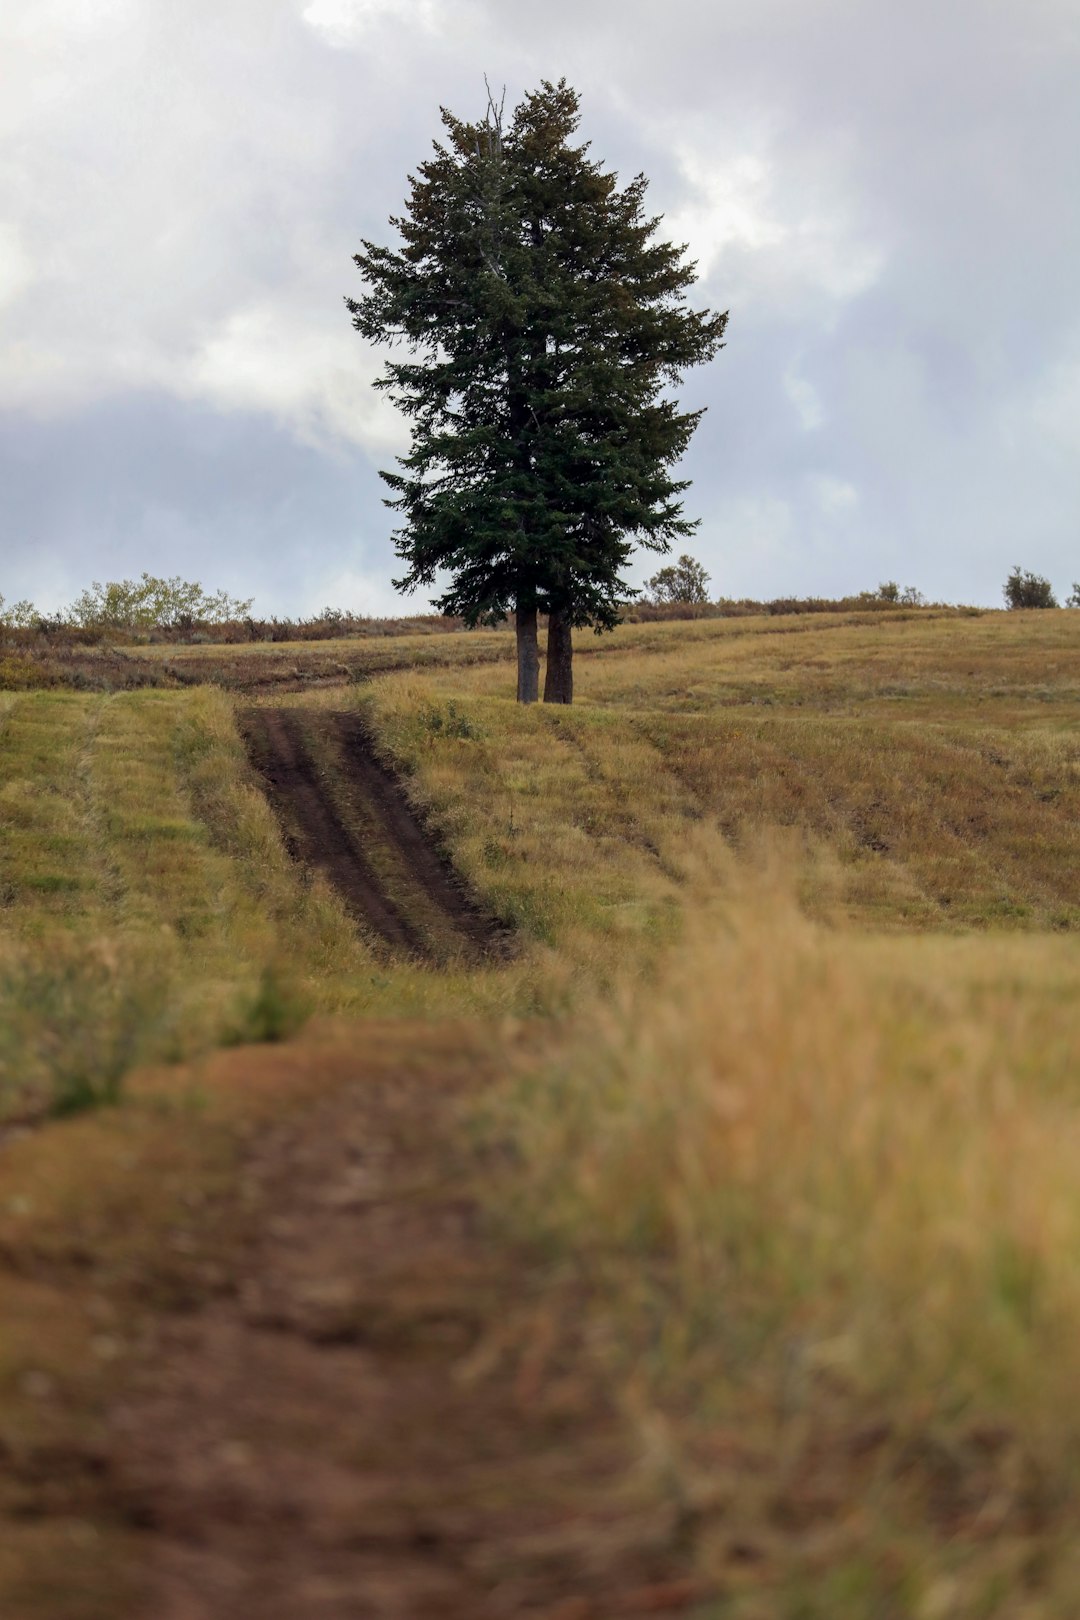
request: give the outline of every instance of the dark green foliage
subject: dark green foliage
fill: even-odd
[[[308,1020],[311,1010],[309,999],[273,963],[264,967],[250,1000],[242,1008],[237,1022],[227,1035],[223,1044],[273,1043],[287,1039],[298,1032]]]
[[[474,723],[454,702],[450,701],[443,707],[430,704],[423,714],[424,724],[432,735],[464,740],[476,740],[482,735]]]
[[[919,589],[911,585],[901,588],[896,581],[886,581],[878,585],[876,592],[864,593],[870,600],[901,606],[926,606],[926,598]]]
[[[64,1117],[121,1101],[126,1073],[157,1050],[166,1016],[166,984],[156,965],[135,950],[118,952],[106,941],[89,946],[60,936],[39,956],[14,956],[0,964],[0,1105],[5,1113]]]
[[[379,384],[412,421],[412,450],[382,476],[392,492],[388,502],[405,520],[395,539],[406,570],[397,585],[406,590],[434,583],[440,570],[451,576],[437,607],[472,624],[539,609],[597,629],[611,628],[630,589],[620,575],[636,542],[661,552],[696,526],[685,518],[679,496],[688,485],[670,476],[702,413],[681,412],[665,390],[720,348],[727,315],[687,309],[684,295],[696,278],[682,248],[654,239],[659,220],[644,214],[646,179],[639,175],[623,187],[571,139],[579,123],[578,94],[562,81],[527,96],[505,131],[494,103],[481,124],[467,124],[443,110],[446,138],[412,178],[397,249],[365,242],[356,260],[367,285],[361,298],[347,300],[356,330],[372,342],[403,341],[408,356],[389,360]]]
[[[1039,608],[1052,608],[1058,606],[1050,581],[1044,577],[1024,570],[1018,564],[1010,573],[1004,585],[1004,595],[1009,609]]]
[[[1010,572],[1003,589],[1008,609],[1056,608],[1058,604],[1048,579],[1024,570],[1018,564]]]
[[[709,601],[707,588],[710,577],[701,564],[688,554],[682,554],[676,562],[661,569],[646,582],[646,588],[655,604],[670,603],[699,604]]]

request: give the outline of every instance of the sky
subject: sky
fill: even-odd
[[[256,612],[301,615],[331,604],[373,614],[426,608],[395,596],[392,526],[377,471],[408,444],[408,427],[371,385],[381,360],[352,329],[343,299],[361,288],[351,257],[364,237],[390,243],[408,177],[438,136],[440,104],[470,119],[484,111],[484,74],[514,103],[543,80],[566,77],[582,96],[582,135],[607,168],[650,177],[650,207],[699,263],[695,304],[731,311],[725,350],[684,379],[680,400],[707,409],[684,463],[687,514],[701,521],[690,548],[723,596],[838,595],[894,579],[939,600],[996,604],[1013,563],[1048,576],[1062,594],[1080,574],[1080,12],[1074,0],[586,0],[6,0],[0,12],[0,594],[56,608],[93,580],[176,573],[254,600]],[[631,570],[638,583],[659,565],[645,552]]]

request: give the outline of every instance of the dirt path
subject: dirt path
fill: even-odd
[[[272,1213],[246,1259],[234,1294],[161,1326],[150,1371],[114,1418],[110,1478],[128,1519],[140,1526],[144,1594],[136,1620],[507,1620],[519,1616],[587,1620],[690,1611],[696,1591],[679,1568],[673,1514],[644,1489],[627,1437],[579,1350],[570,1310],[557,1308],[523,1258],[486,1236],[463,1167],[454,1116],[457,1099],[492,1063],[461,1029],[405,1036],[371,1031],[363,1059],[326,1058],[342,1081],[309,1108],[255,1140],[241,1178],[249,1199]],[[296,1060],[286,1049],[265,1060],[280,1067]],[[255,1051],[222,1061],[260,1062]]]
[[[240,721],[250,755],[279,819],[290,853],[307,867],[324,872],[359,922],[394,953],[441,960],[454,951],[473,957],[507,952],[508,930],[481,910],[416,818],[397,779],[376,759],[361,719],[353,713],[309,709],[261,707],[244,711]]]

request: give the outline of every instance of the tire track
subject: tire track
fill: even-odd
[[[259,707],[244,711],[238,718],[250,757],[280,823],[289,853],[302,865],[324,873],[358,921],[395,954],[436,961],[455,951],[474,957],[508,954],[509,930],[481,909],[414,814],[396,777],[377,760],[362,720],[354,713],[312,709]],[[398,881],[388,884],[387,869],[395,873]]]

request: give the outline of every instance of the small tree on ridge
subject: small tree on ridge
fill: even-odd
[[[710,577],[701,564],[688,554],[682,554],[675,564],[667,565],[646,581],[645,588],[656,603],[702,604],[709,600],[707,588]]]
[[[1003,587],[1003,593],[1009,609],[1054,608],[1058,606],[1050,581],[1046,578],[1024,570],[1017,564],[1010,573]]]

